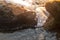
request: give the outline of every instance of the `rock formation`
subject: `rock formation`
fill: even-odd
[[[10,3],[2,2],[0,2],[0,31],[3,32],[10,32],[11,31],[12,32],[16,30],[28,28],[32,27],[33,28],[36,24],[37,21],[35,20],[36,18],[36,13],[32,11],[28,11],[26,10],[21,6],[17,6]]]
[[[47,11],[51,14],[50,15],[47,20],[44,26],[44,28],[50,30],[60,32],[59,29],[60,31],[60,1],[55,1],[51,2],[47,2],[45,6]]]

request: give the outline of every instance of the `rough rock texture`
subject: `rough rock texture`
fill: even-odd
[[[51,32],[45,30],[41,27],[42,28],[32,29],[28,29],[17,31],[13,33],[0,33],[0,40],[58,40],[56,38],[56,34],[55,33],[51,33]],[[39,20],[41,20],[40,18]],[[1,1],[2,0],[0,0],[0,1]]]
[[[47,20],[46,22],[46,26],[45,24],[44,27],[47,31],[48,30],[52,31],[57,32],[57,40],[60,40],[60,1],[52,1],[54,2],[50,2],[46,3],[45,8],[46,6],[46,10],[50,13],[50,15]]]
[[[23,8],[24,7],[14,5],[10,3],[9,4],[5,2],[1,2],[0,5],[0,31],[7,31],[5,32],[13,30],[14,31],[20,29],[21,29],[25,28],[23,29],[28,28],[35,26],[36,24],[36,19],[35,21],[36,17],[36,13],[32,11],[28,11]]]
[[[56,37],[56,33],[53,33],[46,31],[41,27],[42,28],[32,29],[27,29],[19,31],[17,31],[13,33],[0,33],[0,40],[57,40]]]
[[[52,30],[59,31],[60,30],[60,1],[53,1],[53,2],[48,2],[48,3],[46,3],[46,5],[45,5],[46,9],[50,13],[50,15],[48,19],[47,22],[50,22],[49,24],[48,23],[46,27],[47,29],[52,29]],[[52,18],[50,19],[50,18]],[[50,19],[50,20],[49,19]],[[51,20],[52,19],[52,20]],[[51,21],[51,22],[50,21]],[[52,24],[52,25],[51,25]],[[47,27],[48,27],[48,28]]]

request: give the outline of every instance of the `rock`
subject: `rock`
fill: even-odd
[[[34,28],[34,27],[37,23],[36,19],[35,21],[36,17],[36,13],[32,11],[28,11],[21,6],[17,6],[10,3],[2,2],[0,2],[0,31],[3,32],[12,32],[20,29],[31,28],[31,27]]]
[[[47,2],[45,6],[47,11],[51,14],[50,15],[47,20],[45,24],[47,25],[44,25],[44,28],[50,30],[60,32],[59,29],[60,31],[60,1],[54,1],[52,2]]]

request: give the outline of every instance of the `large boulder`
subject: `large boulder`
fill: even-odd
[[[45,6],[46,10],[50,13],[50,15],[47,20],[44,26],[44,28],[50,30],[60,32],[59,29],[60,31],[60,1],[55,1],[51,2],[47,2]]]
[[[32,28],[30,27],[35,28],[33,27],[37,24],[36,17],[36,13],[32,11],[27,11],[26,8],[25,10],[23,6],[17,6],[10,3],[2,2],[0,2],[0,31],[3,32],[10,32],[11,31],[12,32],[16,30],[28,28]]]

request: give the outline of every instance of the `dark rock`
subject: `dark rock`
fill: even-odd
[[[54,2],[50,2],[46,3],[45,8],[46,6],[46,10],[50,13],[50,15],[47,20],[46,25],[44,25],[44,28],[50,30],[60,32],[59,29],[60,31],[60,1],[52,1]]]
[[[6,3],[2,2],[4,3],[0,3],[0,31],[3,32],[11,32],[22,29],[29,28],[34,28],[34,27],[37,23],[36,19],[35,21],[36,17],[36,13],[32,11],[28,11],[23,8],[24,7],[14,5],[9,3],[10,4]]]

